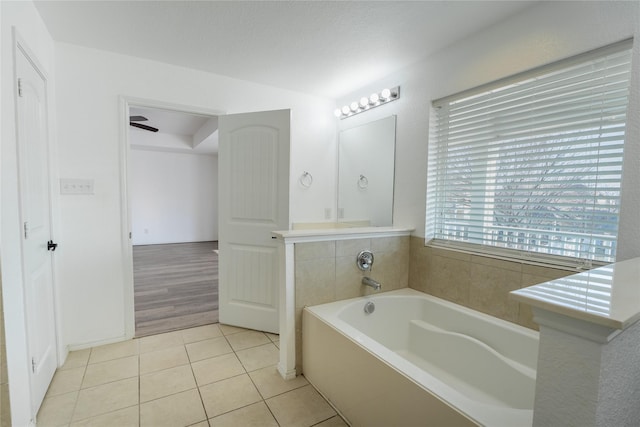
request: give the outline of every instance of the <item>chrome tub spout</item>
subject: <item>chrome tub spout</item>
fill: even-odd
[[[362,284],[368,286],[372,287],[376,291],[381,289],[382,285],[378,282],[376,280],[372,279],[366,276],[362,278]]]

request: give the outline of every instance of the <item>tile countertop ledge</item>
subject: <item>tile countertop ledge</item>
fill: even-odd
[[[534,307],[606,327],[623,330],[640,320],[640,257],[615,263],[573,275],[510,292],[511,299],[530,305]]]
[[[337,240],[356,239],[374,237],[386,237],[410,235],[414,229],[401,227],[355,227],[353,228],[317,229],[306,229],[277,231],[273,231],[272,235],[276,238],[282,239],[289,242],[300,243],[305,242],[329,240]]]

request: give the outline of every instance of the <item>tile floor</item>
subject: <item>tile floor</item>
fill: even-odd
[[[50,426],[172,426],[218,427],[223,426],[309,426],[330,427],[347,425],[303,376],[285,382],[276,371],[278,356],[278,336],[224,325],[215,324],[102,346],[70,353],[64,366],[57,370],[37,417],[37,427]]]

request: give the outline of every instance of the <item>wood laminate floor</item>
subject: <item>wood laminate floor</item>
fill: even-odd
[[[208,242],[133,246],[134,289],[136,336],[139,337],[218,322],[218,254],[213,251],[218,249],[218,242]]]

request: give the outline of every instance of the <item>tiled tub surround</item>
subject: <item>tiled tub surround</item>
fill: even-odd
[[[411,236],[409,286],[414,289],[436,296],[487,314],[536,330],[538,326],[533,321],[533,314],[530,307],[509,298],[508,292],[574,274],[572,271],[536,266],[425,246],[423,237]]]
[[[532,424],[538,341],[538,333],[529,329],[411,289],[403,289],[362,298],[358,298],[310,307],[303,311],[305,377],[331,401],[351,424],[366,426],[415,425],[452,425],[523,426]],[[375,310],[368,314],[363,311],[364,304],[375,303]]]
[[[295,311],[296,333],[296,372],[302,373],[302,311],[304,307],[376,293],[371,287],[362,285],[361,281],[364,276],[369,276],[382,284],[382,292],[408,287],[409,267],[409,236],[361,238],[343,240],[335,240],[301,243],[295,243]],[[361,271],[356,265],[356,256],[363,249],[370,249],[374,255],[374,263],[371,271]]]
[[[66,363],[57,370],[37,417],[37,427],[60,426],[129,427],[140,426],[161,427],[166,426],[229,427],[254,425],[265,426],[308,426],[337,427],[346,425],[332,408],[302,376],[290,381],[283,380],[276,369],[278,336],[224,325],[213,324],[205,326],[132,340],[69,353]]]

